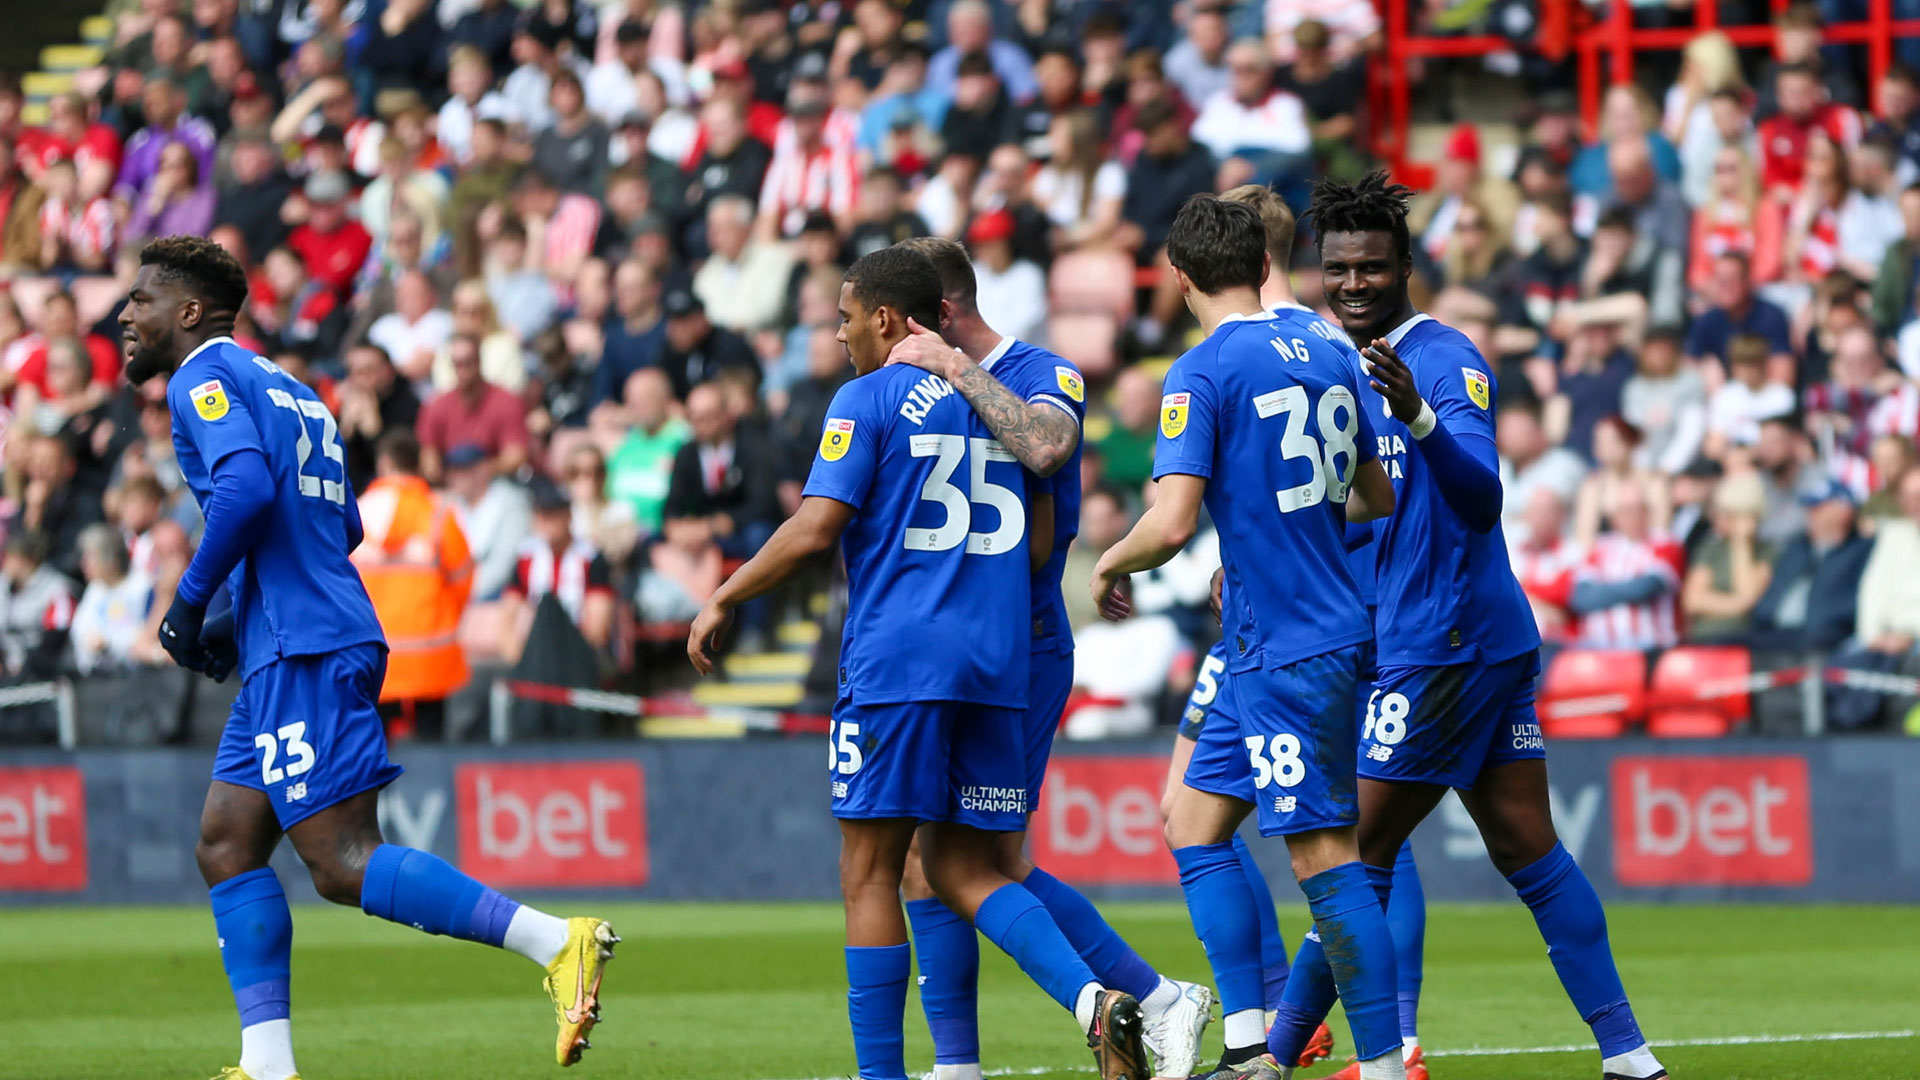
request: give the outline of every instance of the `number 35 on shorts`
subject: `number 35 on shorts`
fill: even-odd
[[[1297,785],[1306,777],[1306,769],[1301,757],[1301,743],[1295,735],[1283,733],[1270,737],[1259,735],[1245,737],[1256,788],[1263,790],[1272,784],[1288,789]]]

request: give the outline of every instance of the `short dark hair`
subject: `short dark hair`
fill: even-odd
[[[6,554],[22,556],[37,564],[44,563],[49,554],[49,543],[44,533],[37,530],[25,530],[11,535],[6,542],[4,550]]]
[[[1392,238],[1395,256],[1403,260],[1411,256],[1412,242],[1406,220],[1412,189],[1390,182],[1386,170],[1374,170],[1352,184],[1323,179],[1314,186],[1309,209],[1318,244],[1331,232],[1388,232]]]
[[[897,245],[924,255],[932,263],[940,277],[943,298],[951,302],[964,313],[969,314],[977,310],[977,279],[965,248],[958,242],[938,236],[911,237]]]
[[[237,314],[244,306],[249,291],[245,270],[231,254],[210,239],[195,235],[174,235],[151,240],[140,251],[140,265],[155,267],[158,282],[178,282],[203,301],[210,310]]]
[[[924,253],[896,244],[862,256],[848,270],[846,280],[852,287],[852,296],[869,311],[889,307],[931,329],[938,329],[942,295],[941,278],[933,263]]]
[[[1884,78],[1901,83],[1909,87],[1920,88],[1920,72],[1916,72],[1914,68],[1903,63],[1895,62],[1890,65],[1885,73]]]
[[[390,461],[396,469],[405,474],[416,475],[420,472],[421,452],[420,442],[414,432],[408,429],[395,429],[384,434],[377,443],[376,452]]]
[[[966,54],[957,63],[956,74],[959,77],[996,74],[991,61],[986,53],[977,51]]]
[[[1795,62],[1784,65],[1777,69],[1775,73],[1776,81],[1782,78],[1790,76],[1802,76],[1817,81],[1821,80],[1821,73],[1813,64],[1805,62]]]
[[[1205,294],[1216,294],[1235,287],[1261,287],[1267,251],[1267,235],[1258,213],[1250,206],[1204,193],[1190,197],[1179,211],[1168,233],[1167,250],[1169,261],[1192,281],[1195,288]]]
[[[1636,234],[1638,229],[1635,212],[1631,207],[1622,205],[1610,208],[1600,214],[1595,226],[1596,231],[1603,229],[1617,229]]]

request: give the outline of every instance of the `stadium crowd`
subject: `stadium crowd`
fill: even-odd
[[[1162,371],[1192,333],[1160,252],[1175,211],[1191,193],[1268,183],[1300,207],[1315,176],[1351,176],[1368,163],[1364,68],[1382,38],[1374,0],[1123,2],[538,0],[115,0],[112,50],[28,128],[17,87],[0,92],[0,386],[6,408],[0,659],[13,682],[163,662],[152,631],[191,552],[199,517],[173,463],[161,388],[125,385],[116,315],[145,239],[207,233],[242,260],[253,281],[239,339],[313,387],[338,417],[338,446],[370,527],[361,560],[385,619],[403,609],[421,681],[408,697],[439,698],[467,679],[467,657],[515,662],[546,596],[614,669],[654,627],[681,624],[794,507],[833,392],[851,373],[835,336],[841,269],[855,257],[917,234],[960,238],[973,253],[985,320],[1078,362],[1090,387],[1081,543],[1068,570],[1084,699],[1070,735],[1136,731],[1159,719],[1216,629],[1206,613],[1213,535],[1138,584],[1135,622],[1103,625],[1079,582],[1147,500]],[[1507,125],[1454,127],[1414,220],[1422,308],[1468,333],[1496,365],[1506,533],[1550,645],[1652,650],[1687,641],[1739,642],[1762,656],[1837,653],[1852,667],[1913,672],[1920,629],[1920,185],[1920,74],[1897,65],[1873,88],[1846,50],[1822,44],[1822,5],[1799,2],[1777,17],[1771,55],[1741,55],[1717,32],[1698,37],[1659,94],[1620,84],[1585,132],[1564,69],[1529,55],[1529,92]],[[1906,703],[1859,691],[1832,699],[1833,727],[1874,727]],[[1309,306],[1321,294],[1306,222],[1291,278]],[[775,616],[748,610],[740,647],[763,647]]]

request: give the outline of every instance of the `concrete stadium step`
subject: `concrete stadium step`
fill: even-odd
[[[816,622],[789,622],[778,628],[777,640],[784,646],[811,646],[819,641],[821,634],[821,626]]]
[[[709,708],[744,707],[785,708],[797,706],[805,693],[799,681],[773,683],[750,682],[702,683],[693,689],[692,696],[696,703]]]
[[[114,24],[112,18],[104,15],[95,15],[84,19],[79,26],[82,38],[86,43],[104,48],[111,43],[114,33]]]
[[[30,101],[22,105],[20,116],[22,124],[29,127],[36,127],[45,125],[49,120],[50,111],[45,101]]]
[[[789,651],[748,655],[740,654],[729,656],[725,662],[725,669],[729,678],[743,677],[763,680],[773,678],[796,678],[804,676],[811,666],[812,658],[806,650]]]
[[[636,723],[637,733],[644,738],[742,738],[748,730],[740,719],[724,716],[653,716],[640,718]]]
[[[75,82],[75,74],[69,71],[42,71],[25,74],[21,80],[21,89],[28,99],[43,99],[72,90]]]
[[[97,45],[50,45],[40,52],[40,67],[47,71],[68,72],[96,66],[102,62],[106,51]]]

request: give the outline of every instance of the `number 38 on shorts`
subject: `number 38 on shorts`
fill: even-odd
[[[1256,735],[1244,737],[1253,771],[1255,788],[1263,790],[1273,784],[1287,789],[1297,785],[1306,777],[1306,768],[1300,756],[1302,747],[1299,738],[1292,734],[1282,733],[1272,736]]]

